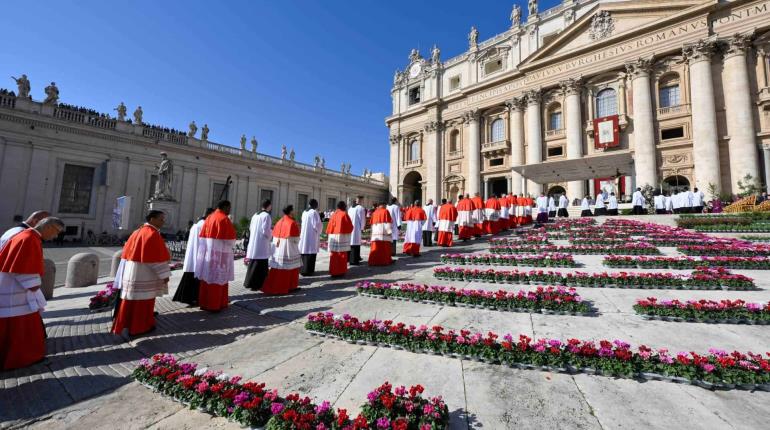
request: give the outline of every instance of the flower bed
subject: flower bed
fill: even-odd
[[[710,290],[717,289],[740,290],[751,290],[756,289],[752,279],[741,275],[732,274],[721,268],[701,268],[693,272],[690,276],[676,275],[668,273],[629,273],[625,272],[613,273],[593,273],[577,272],[565,274],[553,271],[533,270],[528,272],[515,270],[506,271],[490,269],[486,270],[470,269],[447,267],[439,267],[434,269],[433,274],[436,279],[455,281],[472,281],[502,284],[513,284],[558,285],[570,287],[625,288],[668,289],[691,289]]]
[[[554,253],[543,253],[541,254],[509,255],[493,254],[443,254],[440,256],[442,264],[475,265],[514,266],[547,267],[578,267],[572,255],[568,254]]]
[[[757,270],[770,270],[770,258],[766,257],[703,257],[699,259],[695,259],[690,257],[648,257],[642,256],[638,257],[626,256],[606,256],[603,261],[604,265],[613,268],[669,269],[695,269],[701,267],[720,267],[732,269]]]
[[[365,282],[357,283],[357,290],[360,294],[372,297],[391,299],[398,299],[429,303],[445,304],[453,306],[483,308],[492,310],[580,315],[590,314],[594,313],[589,303],[583,301],[573,288],[567,289],[563,287],[539,287],[532,291],[526,291],[520,290],[516,292],[500,290],[495,292],[491,291],[466,289],[459,289],[452,287],[405,284]]]
[[[119,294],[119,290],[113,286],[113,281],[106,284],[105,288],[99,291],[95,295],[90,298],[89,309],[93,311],[96,311],[112,307]]]
[[[500,238],[489,238],[489,244],[497,246],[497,245],[520,244],[543,245],[550,245],[549,238],[551,237],[547,234],[543,233],[544,234],[537,234]]]
[[[317,430],[398,429],[404,430],[411,429],[426,430],[447,429],[449,421],[448,408],[441,397],[422,398],[423,386],[417,385],[407,390],[404,386],[395,388],[386,382],[367,395],[367,402],[361,406],[361,413],[353,420],[344,409],[333,410],[327,400],[318,405],[312,403],[308,397],[301,398],[298,394],[289,394],[282,398],[275,389],[265,389],[265,384],[252,382],[240,383],[241,378],[205,369],[198,369],[195,363],[179,363],[172,355],[156,354],[151,360],[143,359],[131,375],[139,382],[190,407],[223,417],[247,427],[264,427],[268,430],[311,429]]]
[[[718,225],[726,224],[735,225],[747,225],[752,223],[752,218],[747,216],[733,215],[701,215],[699,216],[686,215],[678,217],[677,224],[680,228],[691,229],[697,226]]]
[[[627,342],[603,340],[596,342],[588,340],[569,339],[565,342],[558,339],[532,339],[525,335],[519,335],[517,340],[510,334],[500,336],[494,333],[472,333],[467,330],[446,330],[440,326],[415,326],[391,321],[361,320],[349,315],[337,316],[331,313],[310,314],[305,327],[310,333],[339,338],[352,343],[371,343],[419,353],[429,353],[502,364],[518,368],[552,370],[571,373],[580,372],[627,378],[659,379],[696,384],[708,388],[762,389],[770,392],[770,362],[760,354],[735,352],[729,354],[712,348],[708,354],[686,353],[670,355],[666,349],[653,349],[642,344],[634,351]]]
[[[661,300],[654,297],[649,297],[645,299],[639,299],[633,307],[636,312],[648,318],[670,321],[703,322],[707,323],[762,324],[770,324],[770,303],[763,305],[756,303],[749,303],[743,300],[730,300],[726,299],[718,301],[706,300]]]
[[[599,245],[582,245],[560,246],[515,246],[511,245],[501,246],[490,246],[490,252],[494,254],[546,253],[566,253],[571,254],[594,255],[659,255],[660,251],[654,246],[648,243],[642,242],[628,242],[621,245],[610,247]]]
[[[703,225],[696,225],[693,230],[700,232],[718,232],[741,233],[770,233],[770,224],[766,223],[753,223],[748,225],[738,224],[725,224]]]
[[[694,256],[724,256],[743,257],[770,256],[770,246],[762,244],[742,244],[735,241],[737,243],[715,243],[704,245],[686,245],[678,246],[677,250],[685,255]]]
[[[740,236],[740,239],[748,241],[759,242],[770,242],[770,236],[759,236],[744,235]]]

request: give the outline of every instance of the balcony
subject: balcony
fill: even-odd
[[[565,129],[563,128],[559,128],[561,129],[546,130],[545,134],[546,140],[550,140],[554,139],[563,138],[565,135]]]
[[[657,113],[658,118],[663,118],[676,116],[683,115],[690,115],[690,104],[682,104],[678,105],[658,108]]]
[[[481,152],[486,155],[493,156],[497,156],[506,154],[510,152],[510,142],[507,140],[501,140],[503,141],[487,142],[482,144],[481,148]]]
[[[461,158],[463,154],[462,150],[459,150],[455,151],[449,151],[447,154],[447,159],[454,159]]]
[[[413,160],[407,160],[404,162],[404,166],[408,168],[412,168],[417,167],[421,165],[422,161],[421,159],[417,159]]]

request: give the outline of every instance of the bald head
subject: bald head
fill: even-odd
[[[25,222],[25,223],[31,227],[35,227],[39,222],[45,218],[49,217],[49,212],[42,210],[40,211],[36,211],[29,215]]]

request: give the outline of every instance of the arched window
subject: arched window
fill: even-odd
[[[678,106],[681,104],[679,80],[679,76],[673,72],[672,74],[668,74],[662,77],[659,82],[659,104],[661,108]]]
[[[451,154],[458,151],[459,143],[459,130],[454,129],[450,134],[449,150]]]
[[[497,119],[492,122],[491,127],[491,142],[497,142],[505,140],[504,135],[504,123],[503,119]]]
[[[559,130],[563,129],[563,118],[561,106],[559,103],[554,103],[548,107],[548,130]]]
[[[616,91],[610,87],[599,92],[596,97],[596,114],[597,118],[600,118],[617,114],[618,110]]]
[[[408,150],[408,161],[415,161],[420,159],[420,145],[418,140],[412,140],[409,145]]]

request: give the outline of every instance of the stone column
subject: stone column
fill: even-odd
[[[442,135],[443,125],[438,121],[431,121],[424,124],[424,130],[427,135],[427,144],[424,149],[427,176],[426,187],[426,194],[422,197],[425,202],[432,198],[434,202],[440,201],[441,195],[441,185]]]
[[[559,83],[565,95],[565,128],[567,142],[566,149],[566,154],[568,159],[578,159],[583,157],[583,128],[581,106],[581,95],[582,83],[580,79],[570,79]],[[577,181],[569,181],[567,185],[567,195],[572,198],[585,196],[584,182],[580,180]]]
[[[755,178],[759,178],[759,164],[756,140],[756,134],[752,112],[751,91],[747,62],[747,51],[750,47],[751,43],[750,37],[737,34],[728,40],[728,44],[723,63],[726,77],[723,81],[725,88],[725,101],[727,129],[729,137],[729,158],[732,193],[736,193],[740,191],[737,184],[739,180],[748,174]]]
[[[490,194],[489,185],[489,180],[488,178],[484,178],[484,190],[482,194],[485,200],[489,198]]]
[[[513,168],[524,164],[524,117],[525,101],[521,98],[514,98],[506,103],[509,109],[509,123],[511,146],[510,164]],[[511,170],[511,185],[510,192],[515,195],[520,195],[524,192],[523,188],[523,177],[518,172]]]
[[[709,182],[715,184],[721,190],[721,180],[717,125],[711,63],[711,57],[714,52],[714,42],[702,40],[694,44],[684,47],[683,52],[688,62],[692,87],[691,96],[692,120],[694,125],[693,130],[693,153],[695,184],[699,189],[704,190],[708,189]]]
[[[390,170],[389,185],[391,196],[394,197],[399,198],[398,190],[400,171],[400,147],[401,135],[390,135],[389,139],[390,143]]]
[[[763,147],[764,170],[764,179],[766,191],[770,186],[770,147]]]
[[[637,61],[625,64],[632,81],[633,115],[634,158],[636,177],[636,183],[641,186],[648,184],[654,187],[657,185],[656,148],[655,129],[653,119],[653,105],[651,96],[650,83],[651,60],[639,58]]]
[[[542,163],[542,148],[543,144],[542,139],[541,110],[541,100],[542,90],[530,90],[525,93],[527,104],[527,141],[528,147],[527,160],[527,164]],[[528,179],[527,192],[532,195],[537,194],[541,191],[542,185]]]
[[[466,192],[472,196],[476,193],[481,192],[480,187],[480,155],[479,112],[476,108],[465,113],[463,120],[468,127],[469,135],[469,141],[467,157],[468,157],[468,179]]]

